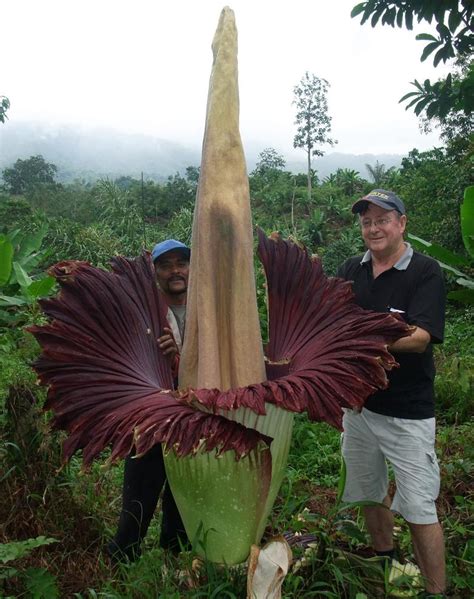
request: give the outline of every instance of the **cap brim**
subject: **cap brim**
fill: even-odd
[[[162,257],[168,253],[173,252],[181,252],[188,259],[186,260],[190,260],[190,249],[185,247],[173,247],[161,253],[157,256],[156,257],[152,257],[153,262],[155,262]]]
[[[380,199],[370,199],[362,198],[354,203],[351,210],[355,214],[360,213],[366,210],[368,203],[373,204],[378,206],[388,211],[397,210],[395,206],[388,203]]]

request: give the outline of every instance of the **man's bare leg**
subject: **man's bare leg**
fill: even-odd
[[[363,511],[368,531],[372,541],[373,549],[377,552],[389,551],[393,549],[393,536],[394,518],[392,513],[389,508],[391,504],[390,496],[386,496],[382,503],[388,507],[378,506],[364,506]]]
[[[426,590],[431,593],[440,593],[444,592],[446,587],[445,568],[445,560],[444,541],[442,529],[439,523],[429,524],[418,524],[408,523],[411,532],[413,547],[417,563],[425,580]]]

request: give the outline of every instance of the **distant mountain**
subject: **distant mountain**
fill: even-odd
[[[52,127],[31,123],[15,123],[8,120],[5,125],[0,125],[0,171],[11,166],[18,158],[25,159],[33,155],[41,154],[45,159],[58,167],[58,181],[70,182],[76,179],[95,180],[102,177],[114,178],[123,175],[139,178],[142,171],[146,179],[162,180],[178,172],[184,174],[186,167],[200,165],[200,147],[188,147],[166,140],[145,135],[120,133],[112,130],[101,129],[82,131],[72,127]],[[358,171],[362,177],[367,178],[366,163],[374,165],[377,160],[388,168],[400,165],[402,156],[385,154],[381,155],[366,154],[360,155],[332,153],[314,160],[313,166],[321,180],[339,168],[346,168]],[[245,148],[246,152],[249,172],[253,170],[258,159],[258,155],[264,146],[263,143],[258,149],[254,146]],[[287,169],[293,172],[305,172],[306,165],[302,151],[302,160],[287,159]]]
[[[332,153],[316,159],[313,163],[313,168],[315,169],[320,180],[335,172],[338,168],[349,169],[359,172],[360,176],[365,179],[370,178],[365,164],[373,166],[378,162],[385,165],[387,169],[391,167],[400,167],[403,156],[394,154],[363,154],[359,155],[336,153]],[[305,168],[300,168],[298,172],[305,172]]]
[[[58,181],[67,182],[79,178],[94,180],[104,176],[112,178],[127,175],[138,178],[143,170],[144,177],[161,180],[178,172],[184,173],[187,166],[198,165],[200,161],[200,152],[169,141],[144,135],[125,134],[110,130],[81,131],[71,127],[52,128],[28,123],[7,123],[0,127],[0,169],[10,166],[19,158],[23,159],[39,154],[58,167]]]

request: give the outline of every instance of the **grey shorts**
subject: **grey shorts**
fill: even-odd
[[[438,522],[435,501],[439,493],[440,481],[439,468],[434,448],[435,440],[435,419],[412,420],[385,416],[364,409],[359,413],[346,409],[343,420],[343,432],[342,453],[346,464],[347,474],[343,501],[350,502],[367,500],[381,502],[388,493],[388,479],[387,460],[392,465],[396,484],[396,492],[391,506],[392,510],[401,514],[408,522],[416,524],[430,524]]]

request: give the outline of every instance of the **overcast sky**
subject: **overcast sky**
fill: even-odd
[[[30,120],[56,124],[72,124],[84,127],[109,127],[122,131],[143,133],[199,147],[202,139],[208,83],[212,61],[211,42],[224,1],[207,0],[3,0],[0,14],[0,94],[10,97],[9,123]],[[444,72],[442,68],[434,69],[429,61],[420,64],[419,58],[424,44],[416,41],[414,32],[386,27],[359,26],[359,18],[350,19],[350,10],[359,0],[235,0],[228,4],[235,12],[239,37],[239,67],[241,114],[241,132],[244,143],[259,143],[263,148],[271,146],[289,157],[293,151],[294,123],[293,89],[307,70],[330,81],[329,110],[333,120],[333,135],[340,143],[332,151],[355,153],[407,153],[411,148],[427,149],[439,143],[437,134],[421,135],[417,118],[397,102],[410,88],[409,81],[440,78]],[[425,24],[418,32],[431,30]]]

